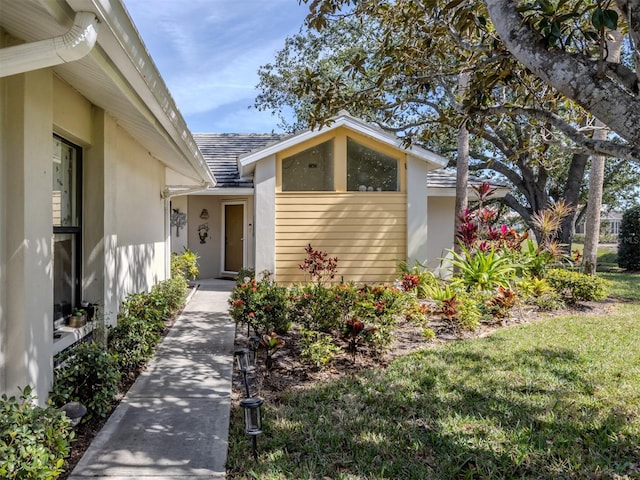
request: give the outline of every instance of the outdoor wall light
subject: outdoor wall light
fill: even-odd
[[[263,405],[263,400],[256,397],[250,397],[252,398],[247,398],[240,401],[240,406],[244,409],[245,434],[252,437],[253,456],[256,461],[258,457],[257,448],[257,435],[261,434],[262,432],[261,406]]]
[[[247,348],[242,348],[234,351],[234,355],[238,369],[242,372],[245,386],[246,394],[247,397],[250,397],[250,394],[247,379],[247,371],[252,368],[249,363],[250,359],[250,350]]]
[[[80,422],[82,418],[87,412],[87,408],[80,402],[75,401],[73,402],[69,402],[64,405],[60,407],[60,411],[64,412],[71,420],[71,424],[73,427],[77,426]]]

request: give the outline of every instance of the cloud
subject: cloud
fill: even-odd
[[[191,117],[198,118],[198,126],[210,116],[212,126],[219,124],[214,114],[235,105],[236,113],[225,113],[231,127],[233,118],[238,121],[237,127],[245,126],[250,115],[271,120],[271,128],[261,131],[270,131],[277,123],[270,115],[247,109],[253,102],[257,94],[255,86],[258,82],[257,69],[262,65],[272,61],[276,52],[283,47],[285,37],[296,33],[302,24],[308,8],[294,0],[192,0],[185,2],[170,0],[124,0],[126,5],[151,55],[188,124],[192,125]],[[228,131],[243,131],[236,128]],[[262,120],[256,123],[267,123]]]

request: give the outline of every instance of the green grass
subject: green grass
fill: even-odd
[[[611,281],[612,283],[610,295],[615,298],[629,301],[640,302],[640,272],[632,273],[599,272],[598,275]]]
[[[571,315],[501,330],[488,338],[461,341],[430,348],[392,362],[385,370],[354,372],[353,376],[286,393],[264,405],[264,433],[258,438],[259,458],[255,463],[250,454],[250,441],[243,433],[242,413],[237,406],[233,408],[228,463],[228,478],[287,479],[365,479],[552,478],[556,479],[639,478],[640,468],[640,304],[629,303],[616,306],[614,311],[602,316]],[[614,281],[622,293],[627,280]]]

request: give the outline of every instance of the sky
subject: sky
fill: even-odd
[[[308,11],[307,4],[299,5],[298,0],[123,0],[125,5],[149,52],[191,131],[195,133],[268,133],[277,130],[278,119],[269,112],[261,112],[252,107],[258,92],[255,87],[258,82],[258,67],[274,60],[276,52],[283,48],[285,38],[298,32]]]

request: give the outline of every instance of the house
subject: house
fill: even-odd
[[[31,385],[42,404],[46,400],[53,376],[54,355],[89,333],[91,328],[74,329],[63,325],[73,309],[84,300],[99,304],[107,323],[114,323],[120,302],[127,294],[146,290],[169,275],[170,196],[213,186],[216,182],[120,0],[1,0],[0,13],[0,212],[0,393],[16,394],[19,386]]]
[[[615,238],[619,233],[623,215],[621,212],[611,211],[602,211],[600,218],[600,234],[609,235],[613,236]],[[586,215],[581,217],[575,226],[575,233],[583,236],[586,232]]]
[[[362,282],[394,282],[399,262],[426,261],[434,269],[453,242],[455,194],[455,175],[442,170],[448,160],[436,154],[418,147],[407,147],[395,136],[342,112],[325,127],[292,135],[260,134],[193,134],[217,182],[215,187],[186,196],[173,197],[172,210],[184,220],[172,227],[172,247],[177,253],[187,246],[199,255],[202,277],[232,276],[242,268],[254,268],[257,273],[267,270],[274,274],[277,281],[288,283],[304,280],[298,265],[305,259],[304,249],[308,245],[337,257],[339,280]],[[507,194],[503,187],[499,194]]]

